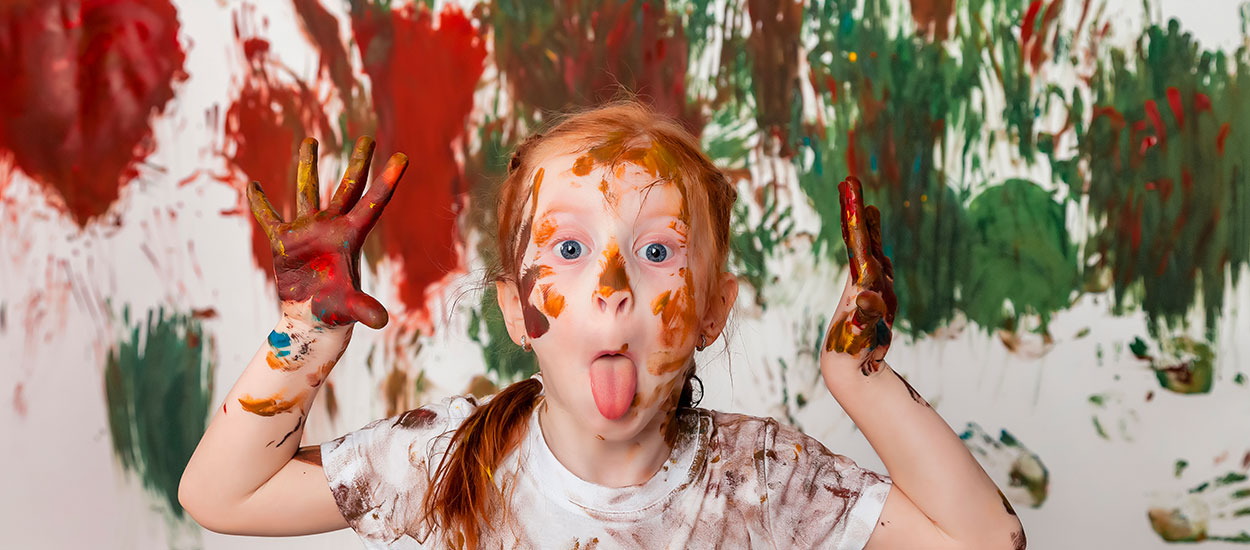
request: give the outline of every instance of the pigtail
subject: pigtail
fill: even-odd
[[[542,388],[540,380],[531,378],[510,385],[474,411],[457,429],[452,439],[453,445],[442,459],[433,477],[433,484],[423,500],[424,517],[444,538],[448,546],[454,548],[477,548],[482,526],[490,524],[489,517],[502,503],[492,477],[499,464],[519,443],[525,432],[526,423],[537,405]]]

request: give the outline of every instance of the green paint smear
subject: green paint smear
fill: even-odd
[[[1044,329],[1054,313],[1067,307],[1078,278],[1075,249],[1068,240],[1065,226],[1066,220],[1063,205],[1052,198],[1051,194],[1034,183],[1012,178],[1001,185],[985,189],[969,206],[968,215],[971,228],[970,245],[970,268],[962,285],[962,308],[969,319],[984,327],[1017,326],[1021,315],[1039,315]]]
[[[732,233],[730,245],[731,251],[730,262],[736,274],[758,290],[765,288],[774,276],[767,269],[766,260],[779,254],[782,245],[793,233],[794,224],[791,214],[793,208],[787,207],[778,213],[777,208],[778,200],[766,191],[763,195],[764,207],[763,216],[758,224],[750,224],[748,208],[742,200],[737,203],[731,223]],[[756,305],[766,310],[767,305],[762,292],[756,292],[755,297]]]
[[[199,321],[187,314],[171,313],[158,309],[147,313],[146,322],[135,324],[110,352],[107,359],[104,376],[109,425],[114,452],[126,470],[139,476],[145,488],[161,496],[176,519],[184,519],[184,512],[178,501],[178,487],[183,471],[205,430],[208,413],[211,408],[214,365],[212,348]],[[128,310],[123,310],[124,324],[130,325]]]
[[[1209,340],[1213,337],[1225,294],[1225,275],[1231,270],[1234,285],[1250,251],[1250,190],[1246,182],[1250,146],[1250,68],[1244,48],[1233,55],[1203,49],[1174,19],[1164,28],[1154,24],[1143,31],[1132,50],[1111,49],[1108,56],[1099,58],[1098,69],[1091,83],[1094,114],[1085,132],[1078,133],[1079,156],[1070,160],[1087,162],[1088,212],[1098,223],[1088,238],[1085,263],[1091,266],[1091,275],[1108,274],[1113,286],[1117,312],[1137,303],[1148,315],[1153,335],[1161,322],[1170,327],[1183,327],[1189,309],[1201,302]],[[1228,133],[1223,139],[1223,152],[1217,146],[1226,123]],[[1157,131],[1151,112],[1157,112],[1162,132]]]
[[[493,284],[486,287],[478,310],[472,311],[467,336],[482,346],[487,372],[493,374],[501,387],[511,382],[532,376],[539,369],[535,355],[524,351],[513,343],[509,336],[497,302],[497,292]]]

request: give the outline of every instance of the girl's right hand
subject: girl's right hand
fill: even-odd
[[[252,213],[268,236],[274,257],[274,274],[283,316],[316,327],[348,326],[357,321],[377,330],[388,322],[388,313],[378,301],[360,290],[360,249],[368,233],[377,221],[407,166],[408,160],[404,154],[396,152],[389,160],[378,182],[362,197],[368,179],[374,142],[366,135],[358,140],[342,180],[327,208],[321,211],[317,166],[317,140],[308,137],[301,145],[297,179],[297,216],[293,221],[285,222],[275,210],[257,182],[252,182],[247,191]]]

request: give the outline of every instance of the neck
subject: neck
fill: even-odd
[[[671,456],[671,447],[661,434],[660,426],[666,418],[671,422],[677,411],[660,412],[631,439],[619,440],[603,440],[577,423],[572,415],[551,405],[545,399],[539,409],[539,422],[543,436],[551,452],[564,467],[582,480],[606,487],[623,487],[641,484],[651,479]]]

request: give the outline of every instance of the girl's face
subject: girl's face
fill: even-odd
[[[535,173],[529,209],[533,216],[521,224],[518,285],[500,284],[500,301],[514,338],[519,341],[522,328],[539,359],[547,402],[604,440],[631,439],[649,425],[660,426],[677,404],[700,332],[714,340],[736,295],[730,296],[719,320],[705,323],[702,314],[706,298],[696,291],[709,275],[711,246],[692,247],[693,225],[684,185],[668,176],[661,160],[670,157],[654,144],[627,152],[615,168],[595,161],[594,154],[552,156],[540,164]]]

